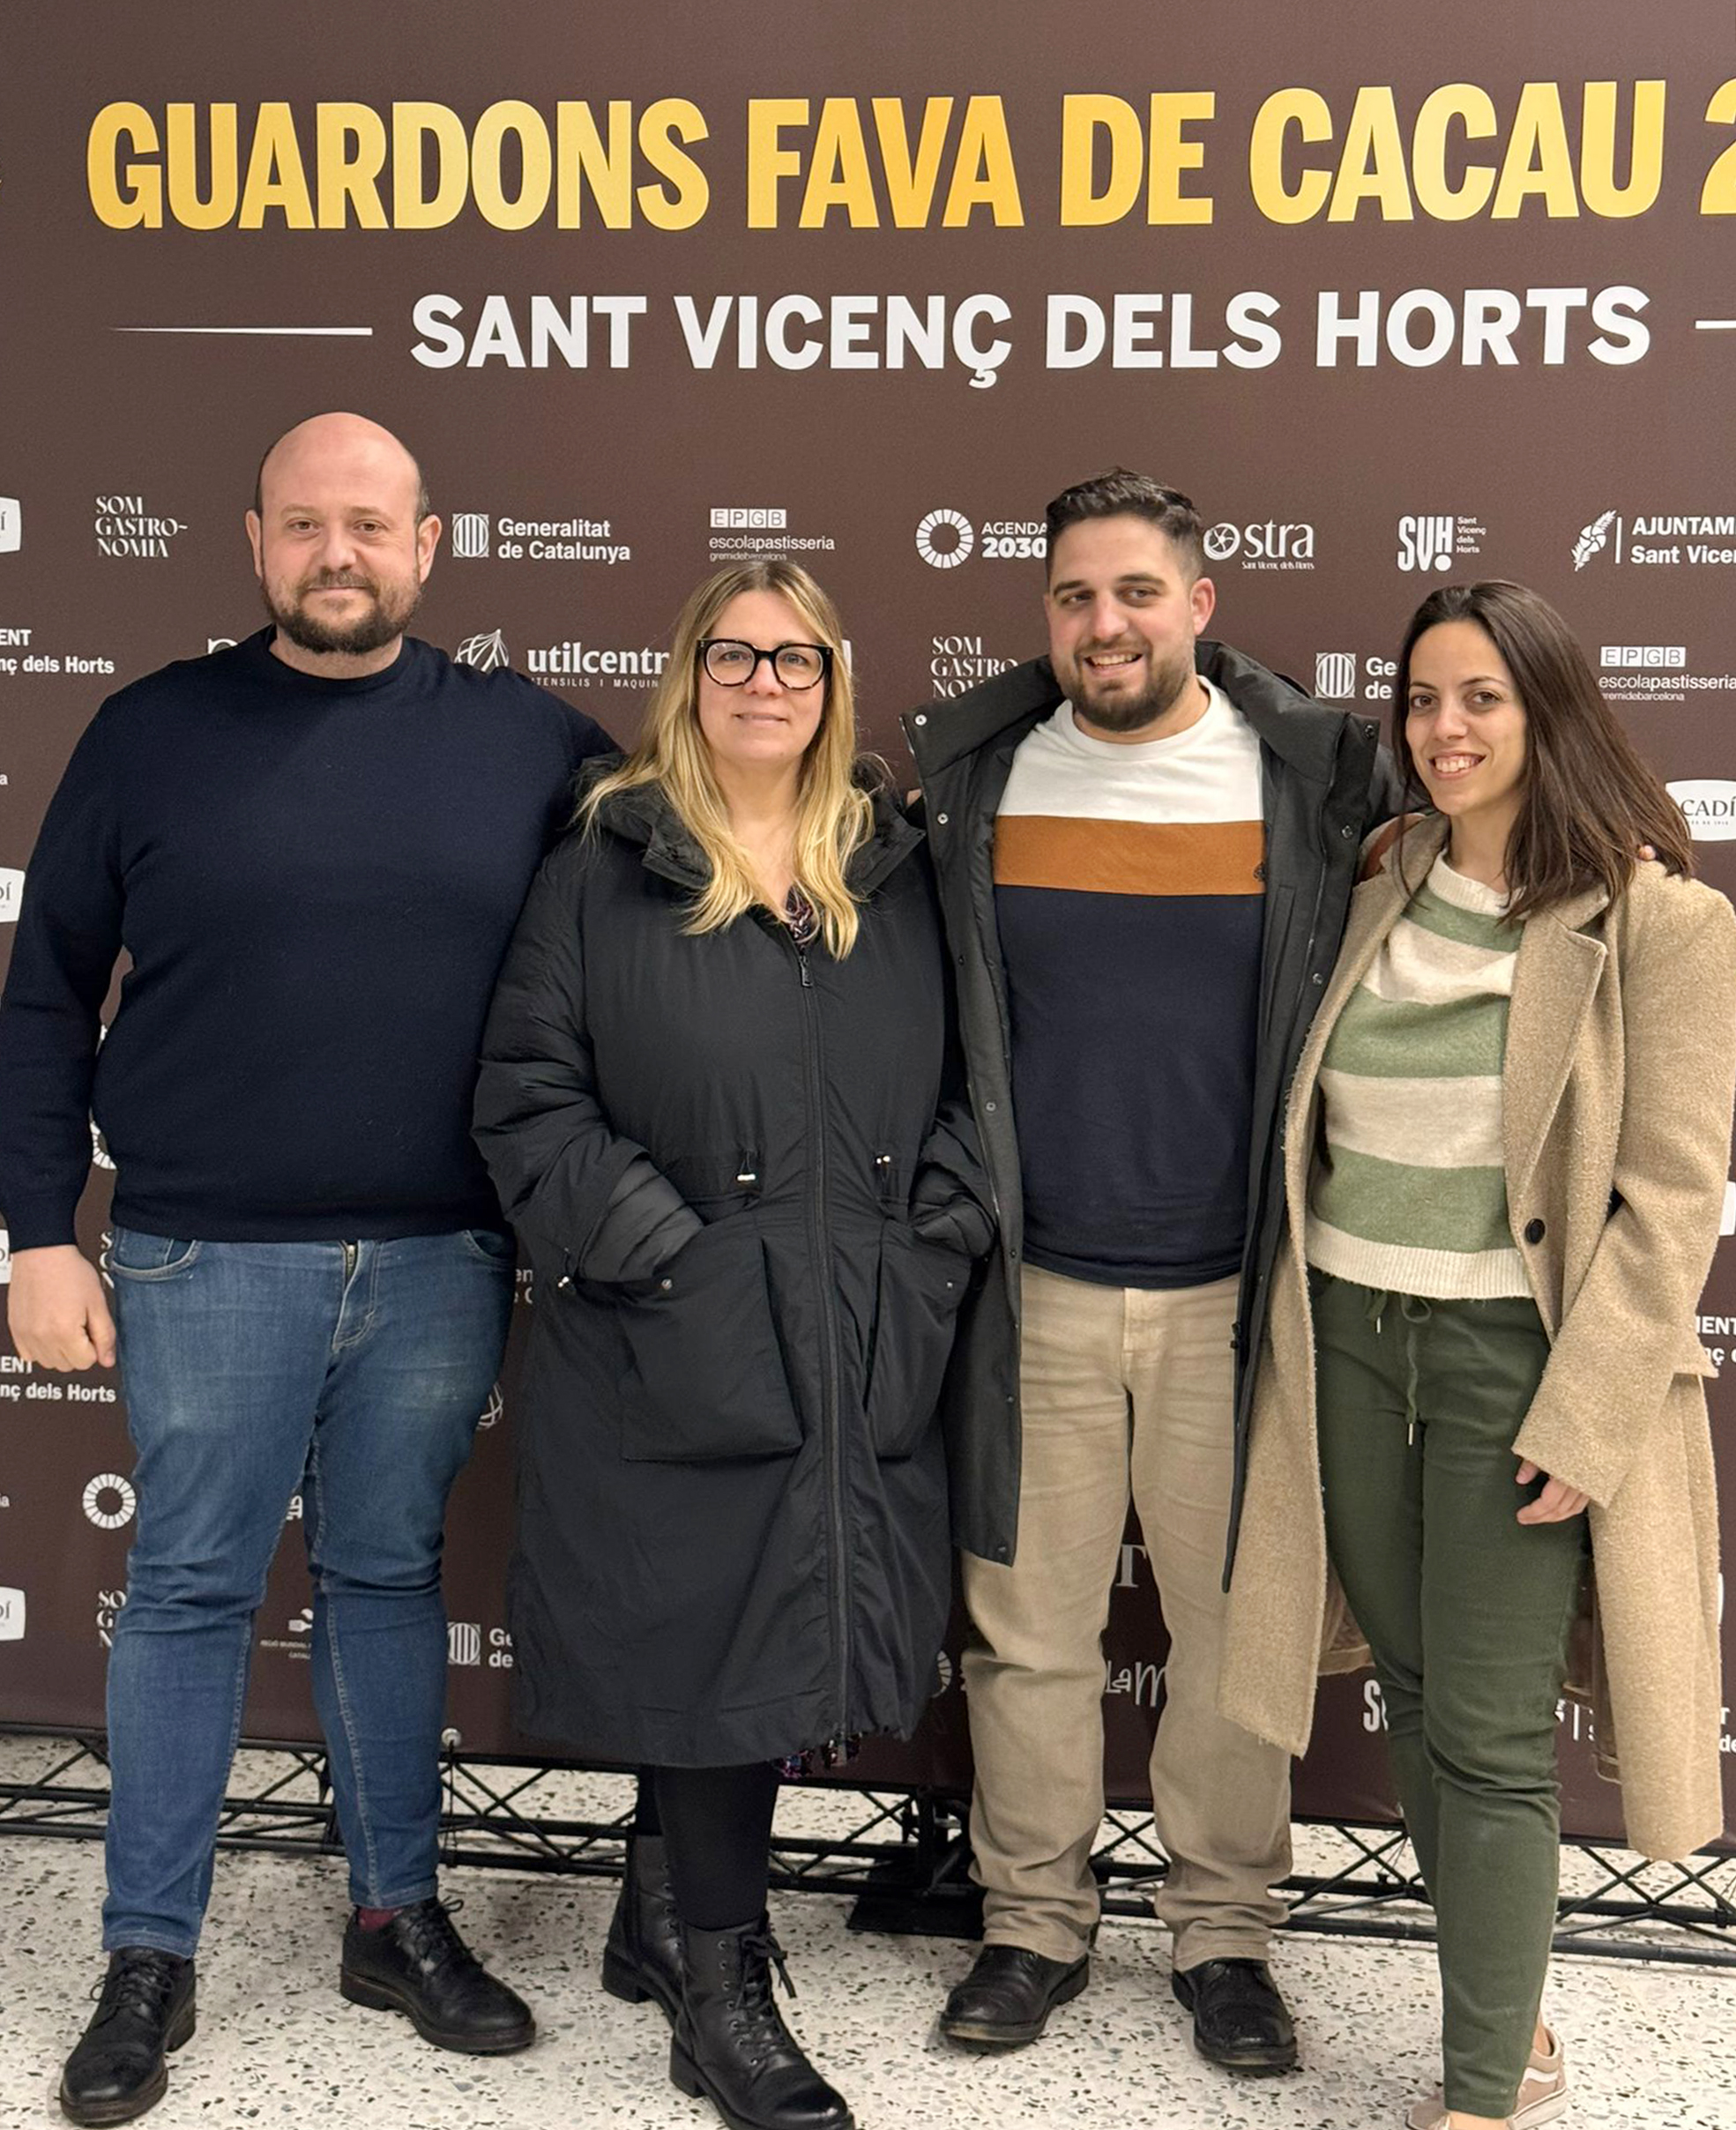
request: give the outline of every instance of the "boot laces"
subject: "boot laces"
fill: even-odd
[[[91,1998],[105,2007],[105,2016],[128,2015],[149,2021],[160,2019],[175,1986],[178,1966],[173,1956],[147,1948],[130,1950],[122,1964],[90,1992]]]

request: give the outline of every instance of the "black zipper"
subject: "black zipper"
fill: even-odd
[[[842,1736],[848,1732],[849,1664],[847,1582],[848,1559],[845,1538],[842,1456],[838,1422],[838,1337],[834,1286],[830,1273],[827,1161],[820,1028],[807,950],[779,927],[795,956],[799,973],[803,1019],[803,1059],[808,1090],[810,1142],[814,1148],[815,1185],[808,1198],[811,1261],[819,1275],[823,1360],[821,1422],[830,1526],[833,1635],[837,1662],[837,1714],[830,1727],[831,1735]]]

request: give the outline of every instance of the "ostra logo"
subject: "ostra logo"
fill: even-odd
[[[1315,529],[1312,524],[1269,521],[1239,524],[1222,520],[1205,532],[1203,543],[1206,556],[1213,562],[1235,562],[1239,567],[1252,570],[1312,570],[1315,566]]]
[[[1680,808],[1695,841],[1736,841],[1736,781],[1725,778],[1697,778],[1670,781],[1665,788]]]

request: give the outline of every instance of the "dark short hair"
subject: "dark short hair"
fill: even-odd
[[[1411,618],[1400,651],[1392,696],[1392,740],[1395,759],[1413,803],[1429,804],[1408,742],[1406,726],[1412,654],[1421,636],[1443,622],[1471,622],[1488,635],[1512,679],[1524,715],[1527,764],[1522,805],[1509,839],[1505,868],[1511,918],[1528,915],[1596,886],[1616,898],[1631,881],[1639,845],[1650,844],[1667,872],[1690,876],[1695,869],[1690,838],[1680,811],[1607,706],[1584,652],[1560,614],[1535,591],[1509,580],[1485,580],[1442,585],[1426,598]]]
[[[1066,488],[1047,504],[1046,513],[1047,553],[1052,559],[1057,537],[1068,527],[1087,519],[1130,515],[1145,519],[1169,537],[1190,579],[1203,575],[1205,565],[1202,522],[1195,503],[1184,494],[1147,475],[1118,466]]]
[[[251,506],[256,516],[263,517],[263,473],[264,465],[277,447],[290,432],[287,428],[264,448],[257,468]],[[419,462],[413,454],[409,454],[416,475],[415,524],[419,524],[431,513],[431,504],[424,474]],[[290,426],[296,428],[303,425],[299,422]]]

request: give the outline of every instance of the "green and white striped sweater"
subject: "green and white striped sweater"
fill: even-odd
[[[1504,920],[1505,897],[1449,869],[1443,857],[1437,860],[1344,1008],[1326,1045],[1321,1072],[1322,1132],[1310,1188],[1305,1243],[1307,1261],[1334,1276],[1372,1287],[1436,1299],[1486,1299],[1529,1294],[1523,1260],[1509,1234],[1501,1148],[1502,1070],[1514,966],[1524,927]]]

